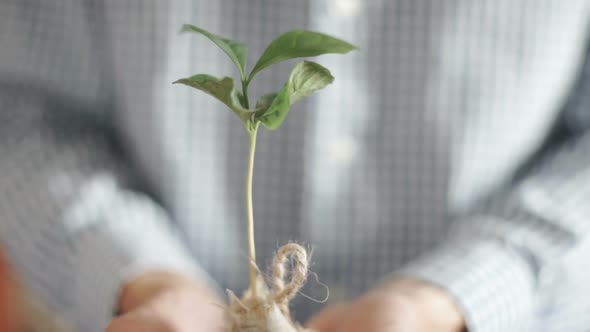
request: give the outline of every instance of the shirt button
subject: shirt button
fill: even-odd
[[[359,0],[331,0],[329,6],[331,12],[336,15],[342,17],[351,17],[355,15],[360,11],[361,3]]]
[[[352,137],[348,136],[343,136],[338,138],[331,142],[328,149],[329,153],[328,157],[332,161],[339,164],[347,164],[353,161],[357,154],[358,148],[356,140]]]

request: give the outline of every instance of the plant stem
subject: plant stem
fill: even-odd
[[[244,99],[245,104],[245,108],[249,109],[249,103],[247,91],[248,89],[248,82],[244,81],[242,81],[242,92]]]
[[[252,194],[252,190],[256,144],[257,136],[258,122],[249,133],[250,143],[249,150],[248,169],[246,187],[246,196],[247,222],[247,228],[248,242],[250,266],[250,286],[253,296],[256,296],[257,292],[257,285],[256,281],[257,277],[256,259],[255,246],[254,223],[253,205]]]

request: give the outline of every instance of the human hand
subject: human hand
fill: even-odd
[[[122,315],[114,319],[107,328],[106,332],[193,332],[197,331],[208,332],[223,332],[224,316],[223,309],[218,305],[223,303],[211,289],[201,282],[170,273],[164,272],[151,272],[143,275],[125,286],[120,299],[119,306]]]
[[[309,328],[321,332],[460,332],[465,331],[465,323],[461,313],[450,297],[441,289],[421,281],[409,279],[403,279],[390,282],[373,290],[352,303],[340,304],[329,307],[321,312],[308,323]]]

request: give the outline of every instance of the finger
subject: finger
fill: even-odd
[[[106,330],[106,332],[171,332],[174,330],[168,326],[160,321],[156,319],[151,319],[147,317],[143,317],[136,315],[125,315],[113,320],[109,325]]]
[[[325,332],[337,332],[338,326],[345,316],[349,306],[348,304],[336,304],[329,307],[323,310],[318,314],[313,317],[307,322],[306,326],[316,331]]]

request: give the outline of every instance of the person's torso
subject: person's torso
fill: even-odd
[[[82,1],[64,0],[29,13],[36,24],[26,27],[34,37],[25,46],[19,38],[6,39],[0,72],[16,72],[76,98],[93,100],[95,95],[105,96],[114,108],[114,119],[139,169],[157,191],[201,264],[225,287],[239,289],[247,284],[245,189],[247,136],[238,120],[216,100],[196,90],[170,84],[176,79],[199,73],[237,77],[237,72],[222,52],[202,36],[176,34],[183,23],[191,23],[227,37],[244,41],[250,46],[249,61],[250,67],[271,39],[291,29],[302,28],[332,34],[361,47],[357,53],[319,57],[317,61],[331,70],[336,82],[317,95],[296,105],[278,132],[260,131],[254,181],[254,200],[258,262],[263,271],[276,247],[293,239],[314,249],[311,268],[332,290],[332,300],[356,295],[376,280],[442,240],[452,216],[471,207],[473,203],[506,182],[520,164],[540,145],[551,127],[579,63],[585,32],[584,1],[552,2],[516,6],[510,1],[436,1],[334,0],[312,1],[271,0],[241,1]],[[251,95],[256,96],[280,89],[295,61],[264,71],[252,84]],[[308,295],[321,298],[324,289],[312,280]],[[63,22],[59,13],[63,8],[80,12]],[[21,8],[15,3],[6,14]],[[64,56],[66,48],[74,56]]]
[[[498,28],[498,19],[507,12],[464,2],[445,5],[429,1],[324,1],[193,2],[173,1],[149,25],[140,23],[150,15],[140,11],[107,11],[117,87],[116,93],[121,97],[121,124],[141,166],[162,196],[200,263],[224,286],[239,290],[247,281],[245,186],[248,137],[237,119],[220,103],[199,91],[169,84],[174,80],[198,73],[237,77],[237,72],[222,52],[200,35],[175,35],[182,23],[191,23],[249,44],[249,67],[273,38],[290,29],[303,28],[340,36],[361,48],[357,53],[319,57],[317,61],[331,70],[336,82],[306,102],[295,105],[282,127],[276,132],[262,130],[258,141],[254,182],[254,206],[258,263],[264,271],[277,247],[293,239],[313,249],[312,268],[332,289],[332,300],[355,296],[403,263],[429,249],[443,238],[452,216],[509,179],[516,167],[541,143],[550,127],[565,89],[567,76],[576,64],[553,63],[555,72],[535,73],[555,57],[571,55],[582,46],[558,48],[546,60],[536,57],[538,45],[569,30],[549,31],[534,25],[526,29],[515,28],[524,13],[502,18],[504,27]],[[256,97],[279,89],[295,61],[263,72],[252,85],[251,94]],[[316,283],[308,292],[313,297],[321,297],[324,289]],[[517,32],[510,38],[500,38],[495,34]],[[532,79],[536,87],[520,78]]]

